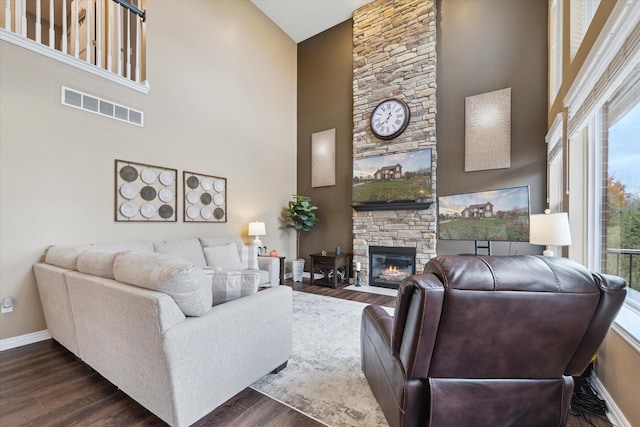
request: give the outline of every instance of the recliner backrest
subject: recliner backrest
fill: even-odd
[[[409,378],[558,378],[568,370],[583,369],[601,342],[624,296],[624,281],[593,275],[577,263],[564,258],[529,256],[500,257],[442,256],[430,260],[423,274],[414,276],[402,285],[399,294],[394,324],[393,348],[403,361]]]

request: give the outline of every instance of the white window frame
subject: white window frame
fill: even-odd
[[[640,20],[640,1],[621,1],[616,3],[607,21],[563,100],[563,104],[566,109],[566,131],[567,147],[583,138],[587,140],[580,150],[567,150],[566,156],[570,156],[568,164],[573,165],[581,162],[582,168],[569,169],[569,174],[564,178],[574,187],[582,183],[587,190],[587,197],[585,201],[586,221],[578,231],[586,245],[583,262],[590,269],[596,271],[600,269],[599,256],[596,249],[601,243],[599,210],[596,205],[596,198],[601,186],[602,159],[596,139],[601,137],[602,125],[600,111],[603,104],[611,97],[640,61],[640,46],[632,41],[639,37],[638,32]],[[628,295],[619,314],[614,322],[613,327],[636,351],[640,352],[640,293],[628,289]],[[576,194],[570,194],[570,206],[575,207],[571,200]]]

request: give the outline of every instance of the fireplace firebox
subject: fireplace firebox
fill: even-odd
[[[415,274],[415,264],[416,248],[412,247],[391,247],[369,246],[369,285],[387,288],[398,289],[400,283],[405,278]]]

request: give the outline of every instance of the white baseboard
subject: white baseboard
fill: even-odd
[[[47,329],[42,331],[36,332],[19,336],[14,337],[0,340],[0,351],[4,351],[10,349],[34,343],[46,340],[51,339],[51,335],[49,333]]]
[[[591,379],[591,384],[596,392],[605,402],[608,410],[607,417],[611,423],[617,427],[631,427],[631,425],[620,410],[611,396],[607,391],[596,375],[592,372]]]

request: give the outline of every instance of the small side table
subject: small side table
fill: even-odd
[[[284,274],[285,276],[285,261],[286,257],[284,256],[278,256],[280,263],[279,284],[280,285],[284,285],[285,283]],[[259,256],[261,257],[270,258],[270,256]]]
[[[324,255],[321,253],[310,254],[310,284],[313,285],[315,281],[319,284],[332,286],[333,288],[337,288],[338,283],[343,281],[338,279],[338,270],[344,267],[345,273],[345,279],[348,279],[350,271],[352,253],[346,253],[337,254],[333,253],[327,253]],[[314,280],[315,272],[316,268],[320,270],[325,274],[325,279],[321,280]],[[329,271],[331,271],[333,276],[331,281],[327,280]]]

